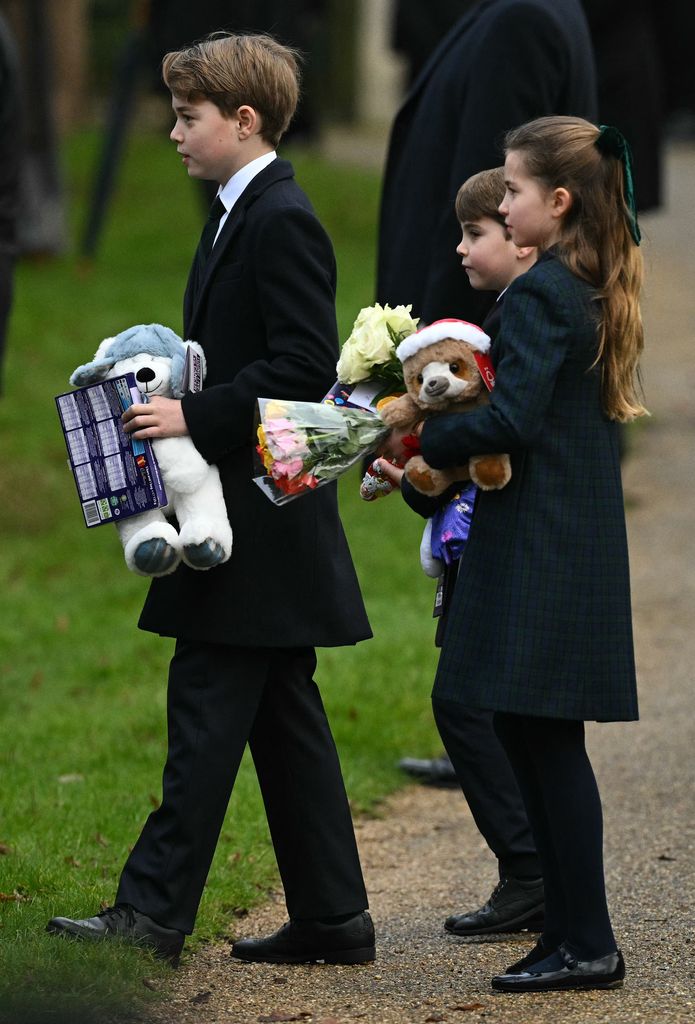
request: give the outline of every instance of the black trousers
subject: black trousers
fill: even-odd
[[[546,947],[553,950],[562,941],[579,960],[590,960],[614,952],[616,948],[606,901],[603,864],[603,831],[601,802],[594,774],[585,747],[584,722],[494,712],[494,726],[513,766],[525,803],[541,859],[545,893],[545,922],[543,938]]]
[[[162,804],[150,816],[124,867],[115,901],[129,903],[162,924],[190,934],[246,742],[254,760],[290,917],[297,919],[327,917],[359,912],[368,906],[346,793],[336,750],[318,689],[313,679],[316,662],[314,649],[253,649],[178,641],[170,668],[168,694],[168,756],[164,770]]]
[[[521,794],[510,762],[493,728],[493,712],[463,706],[457,702],[434,697],[432,702],[435,720],[444,746],[451,761],[477,827],[498,861],[500,877],[539,877],[543,873]]]

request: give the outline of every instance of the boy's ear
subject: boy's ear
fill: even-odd
[[[258,112],[252,107],[244,103],[237,109],[236,118],[239,127],[238,130],[240,139],[246,139],[260,131],[261,124]]]
[[[536,246],[515,246],[517,258],[521,260],[525,259],[532,255],[536,253]]]

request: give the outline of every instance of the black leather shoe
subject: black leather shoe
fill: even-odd
[[[485,905],[474,912],[451,916],[446,919],[444,928],[451,933],[462,937],[529,930],[542,930],[544,918],[544,894],[543,879],[525,880],[506,878],[499,882]]]
[[[562,965],[552,970],[537,972],[530,970],[515,974],[506,974],[494,977],[491,983],[495,990],[507,992],[537,992],[573,989],[614,989],[622,986],[625,973],[624,961],[620,950],[591,961],[577,961],[562,944],[557,948]]]
[[[322,961],[333,964],[358,964],[375,961],[375,940],[373,924],[368,912],[363,912],[340,924],[325,924],[318,921],[290,920],[274,933],[267,937],[242,939],[233,944],[231,956],[246,961],[276,963],[302,963]]]
[[[184,944],[185,937],[183,932],[160,925],[151,918],[127,904],[119,904],[113,907],[108,908],[93,917],[76,920],[60,917],[49,920],[46,931],[50,933],[90,941],[101,941],[111,939],[120,939],[152,948],[157,956],[177,963]]]
[[[433,759],[417,759],[408,757],[398,761],[398,766],[402,771],[424,784],[443,787],[459,785],[451,760],[446,756]]]

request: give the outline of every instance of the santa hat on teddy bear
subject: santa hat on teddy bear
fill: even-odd
[[[490,347],[491,339],[479,326],[466,321],[453,318],[447,318],[438,320],[422,328],[415,333],[405,338],[396,349],[396,356],[402,363],[419,351],[441,341],[452,339],[465,342],[481,353],[486,353]]]

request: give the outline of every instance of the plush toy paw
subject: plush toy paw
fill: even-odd
[[[405,472],[406,477],[415,489],[423,494],[434,497],[443,493],[452,482],[452,478],[449,472],[437,470],[429,466],[421,456],[417,455],[410,459],[406,465]]]
[[[469,468],[471,480],[482,490],[502,489],[511,480],[511,467],[509,457],[505,455],[489,455],[472,457],[469,461]]]
[[[183,549],[183,561],[192,568],[200,570],[214,567],[225,561],[228,557],[222,545],[211,538],[207,538],[202,543],[185,545]]]
[[[165,575],[172,571],[180,559],[179,552],[168,544],[164,538],[157,537],[142,542],[137,547],[132,556],[133,561],[137,571],[144,575],[151,576]]]

